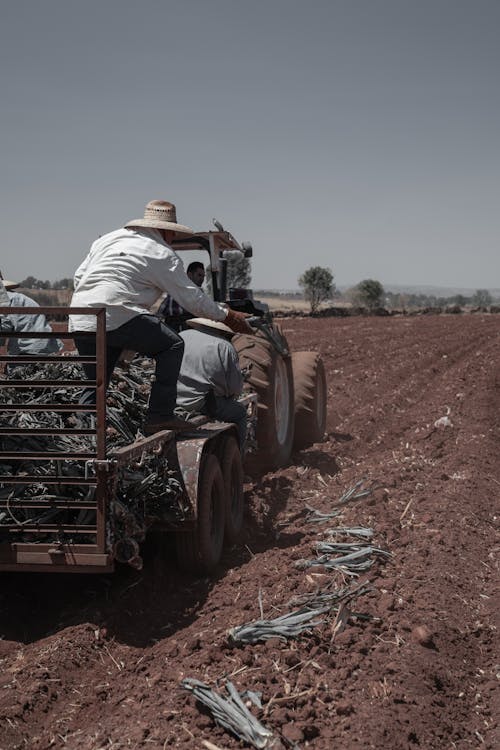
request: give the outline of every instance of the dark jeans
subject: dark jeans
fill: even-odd
[[[234,399],[217,396],[211,394],[202,410],[206,415],[218,420],[231,423],[235,423],[238,429],[239,436],[240,450],[243,451],[246,439],[247,421],[247,410],[243,405]]]
[[[146,314],[137,316],[118,328],[107,332],[106,337],[106,388],[108,387],[114,368],[123,350],[132,350],[155,359],[156,363],[155,379],[152,384],[148,410],[149,416],[154,419],[171,417],[175,408],[178,376],[184,351],[184,342],[177,334],[153,315]],[[75,344],[81,356],[95,356],[95,340],[80,337],[75,333]],[[95,404],[96,394],[94,388],[85,388],[80,398],[82,404]],[[96,380],[96,368],[94,364],[82,364],[87,379]]]

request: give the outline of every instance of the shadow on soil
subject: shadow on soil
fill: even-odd
[[[294,465],[300,467],[305,467],[309,469],[315,469],[322,474],[327,474],[330,476],[334,476],[340,471],[340,467],[334,457],[329,453],[320,450],[310,449],[309,450],[296,453],[293,456]]]
[[[66,628],[88,623],[107,630],[107,636],[134,647],[144,647],[187,627],[194,619],[215,584],[226,575],[228,570],[245,564],[253,556],[273,547],[286,547],[297,543],[301,534],[276,533],[275,519],[286,505],[291,485],[291,481],[281,475],[263,479],[246,492],[247,510],[241,543],[224,551],[221,564],[211,577],[200,578],[181,572],[176,565],[173,537],[164,536],[160,552],[156,543],[144,545],[144,570],[136,571],[122,565],[111,575],[8,573],[3,575],[0,596],[0,639],[27,644],[54,634]]]
[[[161,555],[145,550],[143,571],[136,571],[120,565],[113,575],[5,574],[2,579],[2,591],[0,597],[0,638],[26,644],[54,634],[66,628],[90,623],[97,628],[106,628],[107,636],[132,646],[145,647],[188,625],[195,617],[214,584],[227,573],[222,568],[209,578],[198,578],[181,572],[176,566],[173,549],[166,548]]]

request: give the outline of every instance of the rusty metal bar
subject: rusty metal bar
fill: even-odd
[[[97,461],[104,462],[106,458],[106,312],[104,308],[98,312],[96,324],[96,406],[97,434],[96,438],[97,448]],[[104,551],[106,544],[106,509],[110,502],[108,481],[110,465],[101,464],[95,468],[99,480],[96,489],[97,517],[97,545],[100,551]]]
[[[96,524],[86,525],[74,525],[62,523],[61,524],[27,523],[23,523],[22,525],[14,526],[9,529],[10,533],[25,533],[27,532],[39,535],[51,533],[65,534],[86,535],[90,534],[95,535],[96,531]]]
[[[95,412],[96,408],[95,405],[83,405],[71,403],[65,404],[59,404],[49,403],[41,404],[19,403],[14,403],[7,405],[0,404],[0,411],[15,411],[38,412]]]
[[[65,435],[96,435],[96,429],[84,428],[79,429],[65,428],[11,428],[13,427],[6,428],[2,427],[0,430],[0,435],[42,435],[46,436]]]
[[[96,403],[89,405],[73,403],[63,404],[46,403],[42,405],[17,403],[0,406],[0,412],[72,412],[95,414],[95,426],[82,428],[18,427],[0,427],[0,435],[19,436],[94,436],[97,446],[77,451],[38,450],[15,453],[11,450],[0,452],[0,461],[23,461],[56,462],[67,460],[91,463],[91,477],[54,475],[32,474],[0,477],[0,485],[7,489],[12,486],[21,486],[21,494],[26,495],[24,488],[30,485],[56,486],[55,494],[48,497],[9,498],[0,502],[0,509],[13,512],[28,509],[50,512],[54,511],[53,518],[45,524],[26,517],[24,523],[4,524],[4,530],[14,539],[25,533],[31,533],[42,540],[36,543],[14,542],[0,542],[0,570],[40,570],[82,572],[111,571],[114,566],[111,553],[106,552],[106,514],[114,489],[116,461],[106,461],[106,308],[64,308],[38,307],[32,308],[0,308],[0,314],[44,314],[60,320],[73,314],[96,318],[96,332],[77,332],[80,337],[95,338],[95,353],[91,356],[39,355],[0,355],[0,363],[27,365],[34,363],[67,364],[88,363],[96,366],[96,379],[71,378],[28,381],[18,378],[0,380],[0,387],[51,389],[62,388],[94,388],[96,393]],[[74,339],[74,334],[66,331],[32,332],[10,332],[5,339]],[[58,513],[67,511],[96,510],[95,523],[83,525],[75,522],[58,523]],[[74,500],[66,496],[71,486],[95,488],[92,500]],[[61,542],[59,538],[62,534],[79,537],[91,537],[90,543]],[[43,539],[43,535],[55,536],[48,544]]]
[[[55,338],[65,340],[70,340],[74,338],[74,334],[70,332],[58,331],[25,331],[21,332],[15,331],[10,331],[2,333],[1,337],[7,339],[20,339],[18,338],[27,339],[25,338],[34,339],[48,339]],[[94,332],[79,332],[78,336],[82,338],[89,338],[94,336]],[[37,314],[39,309],[37,308]]]
[[[13,545],[14,550],[32,553],[48,551],[53,551],[57,547],[57,553],[61,554],[63,553],[71,555],[82,553],[87,554],[93,551],[97,551],[97,547],[95,544],[75,543],[67,541],[63,542],[44,543],[36,542],[22,542],[16,541]]]
[[[70,545],[64,544],[61,549],[54,550],[54,545],[41,544],[31,545],[26,545],[19,543],[13,543],[5,551],[0,547],[0,570],[5,571],[47,572],[84,573],[109,572],[114,571],[114,563],[110,555],[101,553],[95,545]]]
[[[63,379],[59,380],[33,380],[29,382],[29,388],[44,388],[67,387],[71,387],[75,386],[82,387],[96,387],[96,381],[92,380],[78,379]],[[5,387],[12,388],[26,388],[26,380],[10,379],[5,383]]]
[[[61,499],[54,500],[50,499],[44,500],[23,500],[21,508],[53,510],[95,510],[95,500],[81,501],[83,500]],[[16,502],[14,498],[11,502],[0,501],[0,509],[4,510],[9,509],[12,511],[16,511]]]
[[[36,315],[40,314],[57,316],[58,317],[66,317],[69,315],[85,315],[91,317],[96,317],[98,313],[102,308],[98,307],[94,308],[84,307],[58,307],[54,306],[24,307],[4,306],[0,308],[0,315],[7,315],[11,314],[24,315],[29,314]],[[55,332],[54,338],[57,338],[57,332]],[[23,335],[23,337],[28,338],[31,336]]]
[[[44,453],[30,452],[24,452],[20,455],[19,453],[6,452],[0,451],[0,459],[12,461],[15,460],[21,461],[30,460],[44,460],[48,461],[53,460],[87,460],[95,458],[95,453],[87,452],[71,452],[45,451]],[[0,477],[0,484],[1,482],[1,475]]]
[[[106,312],[103,307],[97,314],[96,339],[96,390],[97,424],[97,460],[104,460],[106,457]]]
[[[2,475],[0,478],[0,484],[30,485],[34,484],[38,485],[42,484],[59,485],[96,485],[97,481],[96,478],[85,478],[77,476],[60,476],[52,475],[48,476],[42,475],[27,475],[11,476]]]
[[[177,437],[173,431],[166,430],[157,433],[151,436],[137,440],[133,444],[118,448],[110,452],[110,457],[118,466],[122,466],[137,458],[141,458],[142,454],[146,451],[161,453],[164,447]]]
[[[91,356],[79,356],[49,355],[0,355],[0,362],[14,363],[15,362],[27,365],[34,362],[41,363],[52,363],[57,362],[72,363],[76,362],[95,363],[96,361],[95,357]],[[30,336],[25,334],[22,338],[30,338]],[[58,338],[55,334],[53,338]]]

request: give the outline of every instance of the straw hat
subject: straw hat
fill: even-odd
[[[186,320],[186,325],[208,334],[223,333],[232,336],[234,335],[234,331],[228,327],[225,323],[204,318],[194,318]]]
[[[175,205],[169,202],[160,200],[152,200],[146,205],[143,218],[130,221],[124,225],[126,228],[137,227],[144,227],[162,229],[173,231],[177,234],[190,235],[194,234],[193,230],[186,226],[177,223],[176,210]]]
[[[17,282],[15,282],[10,280],[4,279],[0,271],[0,277],[6,290],[11,289],[13,289],[18,287],[21,285]]]

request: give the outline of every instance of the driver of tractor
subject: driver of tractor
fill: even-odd
[[[172,295],[167,294],[163,300],[158,310],[158,317],[170,327],[177,332],[185,329],[188,318],[194,317],[190,312],[182,307]],[[201,288],[205,279],[205,270],[203,264],[199,261],[193,261],[188,266],[186,272],[187,275],[197,287]]]
[[[221,421],[235,423],[238,429],[240,449],[243,453],[246,436],[247,424],[247,410],[237,399],[243,389],[243,376],[241,371],[237,352],[231,342],[234,332],[224,323],[203,318],[193,318],[187,321],[188,329],[179,334],[184,342],[184,353],[177,385],[177,407],[176,412],[189,417],[200,413]]]

